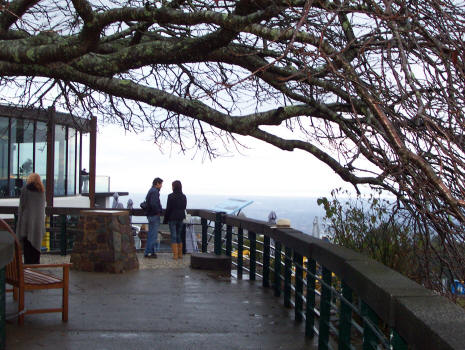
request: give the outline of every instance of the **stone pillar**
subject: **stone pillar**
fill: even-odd
[[[79,232],[76,236],[71,257],[72,269],[76,270],[85,271],[117,273],[138,269],[139,265],[137,259],[133,236],[129,221],[128,211],[82,210],[79,225]]]

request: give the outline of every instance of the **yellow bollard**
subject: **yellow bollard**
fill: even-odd
[[[46,231],[42,241],[41,248],[45,248],[45,251],[49,252],[50,250],[50,234],[49,230],[50,226],[50,217],[48,216],[46,216],[45,223]]]

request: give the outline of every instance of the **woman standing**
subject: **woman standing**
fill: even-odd
[[[186,197],[182,192],[182,186],[181,181],[177,180],[172,183],[172,189],[174,191],[170,194],[168,196],[165,214],[163,222],[169,224],[170,231],[171,235],[171,245],[174,259],[182,258],[182,253],[181,232],[183,224],[183,220],[185,217],[185,210],[187,205],[187,201]]]
[[[44,187],[39,175],[36,173],[32,173],[28,176],[26,185],[21,191],[19,205],[17,227],[16,232],[23,244],[24,260],[25,264],[40,264],[40,252],[41,244],[45,231],[45,198]]]

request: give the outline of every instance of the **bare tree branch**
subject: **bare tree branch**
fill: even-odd
[[[153,129],[155,142],[161,147],[167,142],[177,145],[182,152],[192,147],[214,157],[225,148],[238,146],[235,135],[247,135],[288,151],[299,149],[318,159],[355,187],[365,184],[389,191],[415,216],[414,226],[420,234],[424,283],[435,288],[443,273],[465,279],[465,256],[461,248],[465,240],[465,139],[464,135],[465,81],[465,6],[459,2],[434,0],[416,1],[289,1],[271,0],[146,2],[138,0],[112,0],[101,3],[78,0],[57,2],[48,0],[22,1],[0,2],[0,85],[4,102],[47,107],[51,105],[84,115],[97,115],[102,121],[119,123],[128,130]]]

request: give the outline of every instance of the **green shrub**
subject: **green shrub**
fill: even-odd
[[[403,274],[415,279],[417,268],[413,258],[415,250],[411,231],[408,225],[404,225],[401,216],[397,215],[400,211],[399,207],[394,203],[380,197],[380,192],[376,198],[373,194],[366,198],[358,196],[354,198],[339,199],[336,197],[347,195],[347,191],[338,189],[331,192],[332,199],[324,197],[318,199],[318,204],[324,207],[326,214],[324,221],[324,228],[329,240],[334,243],[351,249],[366,255]]]

